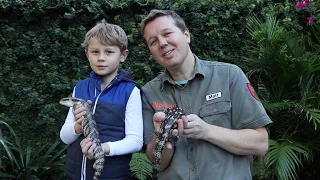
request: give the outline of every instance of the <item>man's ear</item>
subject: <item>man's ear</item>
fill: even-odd
[[[126,59],[129,53],[129,50],[127,49],[123,51],[121,55],[121,59],[120,62],[124,62]]]
[[[184,32],[185,38],[186,36],[186,40],[190,45],[191,39],[190,34],[188,28],[186,28]]]

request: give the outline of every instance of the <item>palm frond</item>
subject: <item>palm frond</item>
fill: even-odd
[[[283,139],[275,141],[270,139],[269,142],[269,151],[267,155],[266,156],[266,164],[269,168],[273,167],[276,169],[278,178],[281,179],[287,180],[296,179],[297,175],[297,170],[302,166],[302,162],[305,158],[306,159],[308,160],[312,158],[312,154],[310,149],[308,148],[309,147],[298,142],[294,142],[287,139]]]
[[[265,109],[271,113],[275,113],[284,109],[290,109],[295,107],[299,104],[297,102],[293,101],[288,101],[276,102],[272,102],[270,103],[265,101],[263,102],[262,103]]]
[[[24,177],[24,179],[45,179],[53,173],[57,176],[62,177],[65,167],[64,163],[64,159],[60,157],[65,150],[67,146],[61,147],[63,148],[58,147],[61,141],[57,141],[54,143],[47,149],[49,143],[42,146],[43,147],[38,148],[37,152],[33,151],[34,147],[32,147],[30,142],[27,143],[29,144],[25,147],[20,146],[20,139],[16,136],[14,131],[9,125],[5,123],[0,121],[0,124],[3,124],[7,126],[14,138],[14,143],[8,141],[2,134],[0,128],[0,146],[4,147],[5,151],[4,155],[0,157],[3,158],[5,163],[7,163],[6,169],[3,170],[7,173],[0,174],[0,177]]]
[[[306,112],[306,114],[308,121],[313,123],[315,130],[317,130],[317,129],[320,124],[320,109],[307,109]]]
[[[5,150],[5,153],[10,161],[12,165],[16,165],[17,168],[20,168],[19,164],[17,160],[12,151],[13,148],[15,147],[14,144],[5,139],[2,133],[2,131],[0,128],[0,143]],[[10,134],[15,138],[13,139],[18,139],[18,137],[15,132],[11,127],[11,126],[6,123],[7,122],[1,121],[0,120],[0,125],[3,125],[9,130]],[[17,143],[17,140],[16,141]]]

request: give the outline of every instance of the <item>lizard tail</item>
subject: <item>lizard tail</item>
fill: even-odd
[[[94,151],[95,161],[96,166],[93,179],[96,180],[98,180],[98,176],[99,178],[101,174],[103,169],[105,159],[102,147],[98,145],[95,149]]]

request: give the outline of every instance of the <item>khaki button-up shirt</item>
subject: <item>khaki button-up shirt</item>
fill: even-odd
[[[143,99],[144,139],[146,144],[152,140],[154,132],[153,119],[154,112],[163,111],[165,108],[178,106],[183,109],[186,114],[196,114],[206,122],[210,124],[231,129],[255,129],[265,126],[271,122],[263,106],[256,95],[247,78],[240,68],[234,65],[225,63],[201,60],[196,57],[196,62],[192,78],[183,86],[179,85],[171,78],[170,74],[166,71],[146,84],[142,89],[144,94]],[[170,165],[165,171],[159,173],[159,179],[172,180],[197,180],[243,180],[252,179],[250,169],[249,160],[248,156],[241,156],[233,154],[215,145],[203,140],[180,138],[176,145],[175,152]]]

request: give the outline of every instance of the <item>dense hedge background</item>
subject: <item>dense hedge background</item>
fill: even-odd
[[[80,45],[87,30],[94,26],[96,22],[104,18],[109,22],[117,24],[123,27],[129,38],[129,57],[122,67],[131,72],[137,81],[142,85],[158,74],[162,69],[152,58],[140,35],[140,22],[152,8],[174,9],[184,17],[192,35],[192,46],[194,53],[204,58],[235,63],[239,60],[243,50],[244,40],[248,38],[245,32],[245,22],[248,15],[261,10],[262,5],[267,2],[248,0],[239,3],[235,1],[192,1],[187,0],[174,2],[168,1],[95,1],[81,0],[77,1],[31,0],[25,1],[17,0],[1,1],[0,8],[0,47],[0,85],[0,120],[4,120],[19,130],[19,134],[27,139],[37,142],[50,139],[56,139],[66,114],[66,108],[59,105],[58,101],[63,97],[70,95],[76,82],[87,77],[90,71],[84,52]]]

